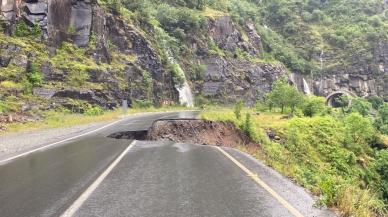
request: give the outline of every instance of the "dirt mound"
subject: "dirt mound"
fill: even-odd
[[[241,131],[235,127],[232,123],[226,122],[219,122],[200,120],[159,120],[154,123],[148,132],[147,139],[150,140],[155,140],[166,139],[177,142],[211,145],[234,147],[241,145],[254,145],[254,143]]]

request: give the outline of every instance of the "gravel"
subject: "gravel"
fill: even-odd
[[[26,132],[12,133],[0,136],[0,159],[5,159],[24,152],[47,145],[51,143],[59,141],[96,129],[105,125],[110,122],[101,122],[97,123],[76,126],[67,128],[61,128],[41,130],[32,131]]]

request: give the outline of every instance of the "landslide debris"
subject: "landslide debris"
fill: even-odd
[[[156,120],[147,131],[134,131],[120,132],[112,134],[107,137],[119,139],[126,139],[149,140],[153,141],[160,140],[168,140],[176,142],[209,145],[232,147],[236,147],[241,145],[248,146],[257,145],[247,136],[240,130],[235,127],[233,123],[191,119],[176,119],[172,120]]]

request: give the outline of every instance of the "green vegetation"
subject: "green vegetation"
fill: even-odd
[[[183,53],[190,53],[185,42],[193,36],[201,40],[204,38],[205,24],[206,19],[214,19],[227,15],[231,16],[236,24],[240,25],[243,29],[248,21],[254,24],[263,44],[261,58],[270,61],[275,59],[281,62],[293,71],[304,73],[321,73],[332,70],[332,66],[351,65],[361,61],[373,63],[371,59],[373,49],[379,41],[386,40],[388,36],[387,30],[388,22],[382,1],[376,0],[368,0],[356,1],[352,0],[332,1],[308,0],[304,1],[294,0],[274,0],[270,1],[254,0],[169,0],[165,1],[153,0],[120,0],[106,0],[108,5],[122,5],[129,13],[131,19],[140,21],[140,23],[149,23],[155,27],[160,27],[174,40],[179,43],[173,45],[179,49],[173,54],[177,56]],[[322,69],[318,57],[322,52],[337,56],[331,60],[325,60],[325,64]],[[225,52],[209,45],[211,52],[218,55],[225,54]],[[245,57],[244,52],[238,52],[237,56],[249,59],[249,55]],[[342,59],[342,62],[337,62],[337,59]]]
[[[244,102],[242,101],[240,101],[236,103],[234,107],[234,112],[235,116],[238,120],[241,119],[241,112],[244,106]]]
[[[295,87],[287,83],[286,79],[280,79],[282,80],[275,81],[272,87],[272,91],[268,94],[268,101],[271,107],[273,106],[281,108],[281,112],[284,113],[286,107],[290,108],[292,112],[293,115],[294,113],[297,105],[301,103],[302,99],[301,95]]]
[[[267,100],[257,102],[254,109],[243,107],[244,103],[240,102],[235,105],[233,109],[211,110],[201,113],[204,119],[224,121],[229,121],[233,123],[254,141],[258,143],[261,147],[239,147],[240,149],[253,155],[315,193],[321,196],[318,203],[339,208],[343,216],[383,216],[387,214],[388,205],[387,152],[387,142],[382,134],[385,129],[388,117],[388,105],[375,97],[372,101],[380,105],[379,112],[373,109],[372,103],[360,98],[346,99],[353,101],[349,109],[347,103],[342,104],[345,108],[330,108],[326,106],[324,98],[313,96],[302,96],[297,90],[294,97],[284,97],[294,91],[288,83],[281,79],[273,84],[272,92],[268,94]],[[276,135],[277,139],[271,139],[265,134],[269,131]],[[385,145],[379,147],[375,146],[385,139]],[[282,114],[289,112],[290,116]]]

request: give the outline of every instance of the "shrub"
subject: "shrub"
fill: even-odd
[[[234,112],[235,116],[238,120],[241,119],[241,112],[244,106],[244,102],[242,101],[238,101],[234,106]]]
[[[86,115],[91,116],[98,116],[104,114],[104,110],[101,107],[95,106],[94,107],[88,108],[85,112]]]
[[[376,133],[372,121],[368,118],[366,118],[357,113],[352,113],[348,115],[344,119],[346,138],[346,146],[356,154],[360,155],[364,153],[370,153],[371,149],[369,145],[376,139]]]
[[[253,129],[253,125],[251,117],[251,114],[249,113],[247,113],[245,119],[243,127],[243,129],[247,136],[251,137],[254,133]]]
[[[263,112],[267,110],[268,108],[266,104],[260,101],[256,101],[255,106],[256,113],[257,112]]]
[[[371,104],[373,109],[378,110],[380,107],[384,102],[383,98],[382,98],[378,96],[372,96],[368,98],[368,100]]]
[[[8,112],[9,110],[9,109],[5,102],[1,102],[0,100],[0,113]]]
[[[143,108],[141,109],[149,108],[153,106],[153,102],[149,100],[134,100],[132,104],[132,107],[135,108]]]
[[[356,216],[365,217],[376,216],[376,214],[379,216],[384,216],[386,213],[383,202],[376,197],[376,195],[372,193],[370,189],[361,189],[353,184],[348,184],[341,186],[338,190],[338,198],[337,204],[341,209],[343,216]]]
[[[107,5],[109,9],[113,12],[117,14],[119,14],[122,6],[122,4],[121,0],[107,0]]]
[[[29,35],[30,34],[30,30],[26,23],[24,21],[20,21],[16,23],[15,30],[14,35],[17,37],[24,37]]]
[[[175,85],[182,86],[184,84],[185,80],[185,76],[184,72],[181,68],[179,64],[173,64],[171,67],[171,72],[173,81]]]
[[[322,22],[324,20],[325,16],[324,12],[321,11],[317,9],[313,11],[312,14],[312,20],[315,22]]]
[[[368,21],[371,25],[375,27],[379,27],[383,25],[384,23],[382,19],[377,15],[375,15],[371,17],[368,20]]]
[[[27,72],[28,72],[27,76],[28,80],[33,86],[37,86],[41,85],[43,79],[42,74],[35,63],[32,63],[28,68]]]
[[[325,98],[321,97],[313,96],[309,96],[305,98],[303,103],[302,106],[302,111],[305,116],[312,117],[317,114],[322,113],[325,109]]]
[[[388,103],[383,103],[379,108],[378,113],[377,120],[376,118],[375,124],[378,130],[383,133],[388,135]]]
[[[350,112],[357,112],[364,116],[368,116],[370,113],[372,108],[372,104],[366,100],[361,98],[353,98],[352,101],[350,108]]]
[[[378,152],[377,151],[375,166],[376,171],[380,174],[381,178],[379,179],[381,180],[380,183],[383,194],[382,196],[384,200],[388,203],[388,150],[386,149]]]

